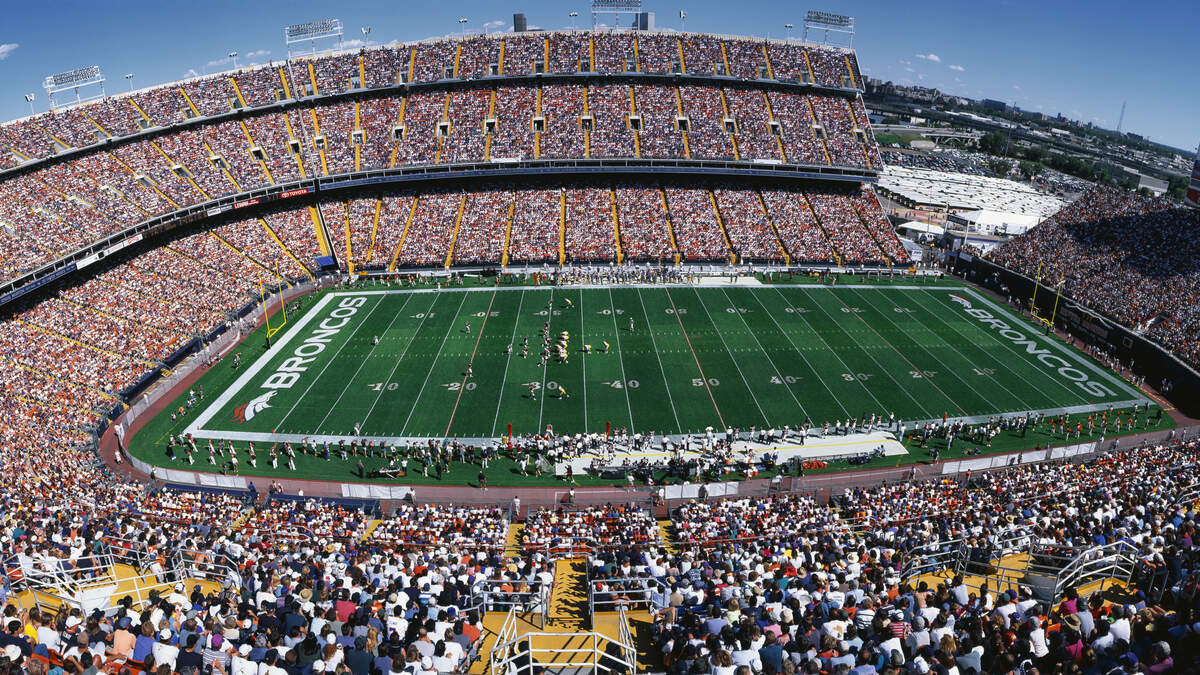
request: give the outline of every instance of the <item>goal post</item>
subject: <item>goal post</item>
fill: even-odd
[[[267,331],[266,336],[268,340],[285,327],[287,323],[287,316],[286,305],[284,301],[284,286],[281,284],[278,290],[280,314],[283,320],[275,326],[272,326],[269,308],[267,305],[267,298],[264,285],[260,274],[258,281],[260,293],[260,301],[263,307],[264,313],[264,319]],[[276,274],[276,278],[282,282],[277,266]]]

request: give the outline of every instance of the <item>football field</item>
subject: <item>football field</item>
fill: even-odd
[[[801,284],[543,288],[478,286],[435,290],[347,290],[325,293],[285,329],[262,356],[241,366],[231,386],[209,394],[187,431],[197,437],[259,442],[362,438],[385,442],[417,438],[482,439],[552,429],[557,433],[604,432],[606,428],[673,434],[728,427],[794,427],[809,419],[816,425],[861,416],[893,414],[906,421],[948,418],[986,419],[990,415],[1037,410],[1079,412],[1145,400],[1136,389],[974,290],[948,285],[852,285]],[[541,367],[543,329],[551,337],[550,363]],[[566,362],[558,361],[553,343],[567,333]]]

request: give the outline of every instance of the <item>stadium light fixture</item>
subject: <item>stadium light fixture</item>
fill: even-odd
[[[129,91],[132,92],[133,90],[133,85],[132,80],[135,74],[131,73],[128,73],[123,76],[127,81],[129,85]]]
[[[371,26],[364,26],[360,29],[365,41],[367,37],[371,32]]]
[[[854,18],[849,16],[813,10],[809,10],[806,15],[804,26],[804,41],[808,42],[808,31],[811,29],[824,31],[823,43],[828,43],[830,31],[849,34],[849,46],[852,46],[854,31]]]
[[[575,20],[578,16],[578,12],[574,11],[569,12],[570,24],[570,28],[573,30],[577,29],[576,21]]]
[[[237,51],[232,51],[227,55],[232,60],[235,70],[238,69],[238,65],[237,61],[238,53]]]
[[[784,26],[786,30],[787,41],[791,41],[791,31],[793,28],[793,23],[786,23]]]
[[[468,23],[468,19],[464,17],[461,17],[457,20],[460,26],[460,31],[463,36],[467,35],[466,34],[466,24]]]
[[[681,32],[686,32],[686,23],[687,13],[684,9],[679,11],[679,16],[681,23]]]
[[[35,114],[33,103],[35,99],[35,93],[29,93],[24,96],[25,100],[29,105],[31,113],[31,115]]]

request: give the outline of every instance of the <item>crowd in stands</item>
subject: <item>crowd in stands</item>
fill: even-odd
[[[400,97],[330,102],[211,123],[112,146],[0,182],[0,222],[16,235],[0,241],[0,264],[6,277],[17,275],[152,217],[233,193],[318,175],[423,163],[476,162],[489,159],[623,157],[772,160],[867,167],[866,156],[875,157],[873,140],[864,144],[852,133],[862,102],[813,94],[769,94],[735,87],[604,84],[554,84],[535,86],[515,85],[447,92],[422,92]],[[251,107],[275,98],[275,91],[251,93],[252,88],[283,87],[288,71],[278,68],[242,72],[236,91],[224,77],[202,79],[183,84],[196,90],[185,99],[179,86],[138,94],[154,112],[145,112],[154,123],[177,105],[209,114],[239,92]],[[82,145],[101,131],[100,120],[70,109],[39,121],[6,126],[0,140],[49,128],[67,146]],[[339,82],[356,78],[343,57],[326,57],[313,62],[319,88],[338,89]],[[121,129],[119,105],[146,121],[128,98],[82,108]],[[422,69],[435,68],[444,41],[416,49]],[[824,128],[823,140],[813,132],[813,109]],[[307,78],[307,68],[298,69],[298,81]],[[16,151],[32,142],[11,145]]]
[[[454,263],[467,265],[476,264],[494,264],[497,260],[497,253],[504,250],[510,213],[515,207],[515,194],[501,189],[468,193],[464,207],[463,219],[454,248]]]
[[[1064,280],[1063,293],[1089,307],[1148,335],[1194,364],[1200,364],[1200,222],[1200,213],[1162,199],[1146,197],[1116,189],[1098,188],[1088,192],[1031,230],[1006,242],[991,254],[993,261],[1035,278],[1040,266],[1042,282],[1050,286]]]
[[[633,506],[608,504],[604,506],[596,506],[567,510],[563,508],[532,508],[526,519],[523,535],[523,544],[528,550],[545,549],[579,550],[584,547],[599,548],[631,547],[661,543],[661,533],[657,522],[649,510]]]
[[[660,618],[657,640],[670,673],[718,672],[745,665],[754,673],[817,672],[922,672],[965,673],[1050,672],[1112,673],[1171,672],[1199,657],[1193,631],[1196,564],[1194,506],[1174,502],[1175,495],[1195,482],[1198,443],[1133,447],[1087,463],[1014,468],[960,480],[938,480],[850,490],[838,504],[822,504],[808,496],[744,497],[712,502],[688,502],[671,519],[682,546],[673,555],[659,549],[633,554],[623,576],[651,576],[661,583],[648,599]],[[1018,547],[1051,547],[1070,556],[1093,546],[1125,541],[1138,562],[1125,600],[1111,605],[1099,594],[1082,598],[1072,588],[1052,602],[1037,599],[1026,586],[991,587],[958,575],[928,579],[911,576],[906,563],[959,546],[983,562],[996,555],[1002,536],[1018,539]],[[601,558],[597,569],[602,575],[612,564]]]
[[[626,261],[671,261],[675,251],[670,232],[664,194],[660,189],[630,185],[615,187],[615,194],[623,253]]]
[[[501,509],[494,507],[482,507],[456,506],[452,504],[437,506],[405,504],[400,505],[392,515],[381,520],[370,534],[370,542],[399,550],[410,547],[417,549],[432,546],[449,546],[471,551],[487,551],[504,548],[507,543],[509,520]]]

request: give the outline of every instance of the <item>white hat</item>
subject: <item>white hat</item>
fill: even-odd
[[[12,661],[17,661],[21,656],[21,650],[16,644],[10,644],[4,647],[4,654]]]
[[[77,616],[70,616],[66,621],[66,628],[72,628],[82,623],[82,619]]]
[[[252,646],[248,643],[244,643],[239,647],[238,652],[242,657],[248,656],[252,650]]]
[[[162,640],[169,640],[171,637],[171,631],[168,629],[164,629],[159,632],[159,638]]]

